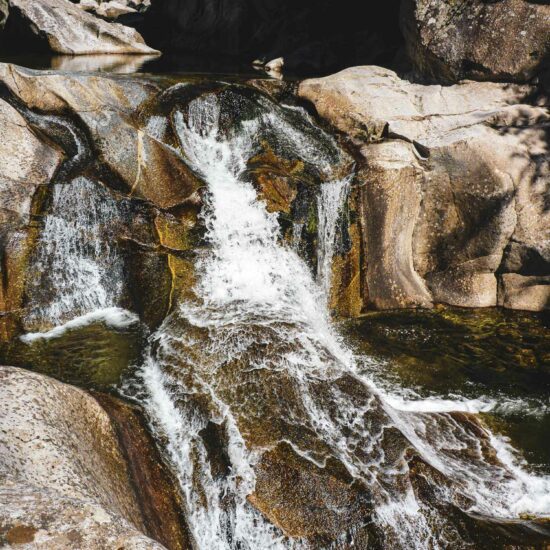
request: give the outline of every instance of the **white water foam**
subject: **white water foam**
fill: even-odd
[[[121,330],[126,329],[140,322],[139,315],[124,309],[116,307],[96,310],[73,319],[46,332],[34,332],[25,334],[20,337],[20,340],[29,344],[38,340],[46,340],[58,338],[62,336],[69,331],[84,327],[94,323],[102,322],[107,326],[114,329]]]

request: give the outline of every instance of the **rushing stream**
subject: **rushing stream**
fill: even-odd
[[[255,471],[266,452],[280,448],[320,468],[336,460],[358,484],[370,488],[366,506],[373,509],[371,536],[386,548],[442,548],[468,546],[466,534],[452,522],[450,510],[456,508],[499,518],[513,518],[523,514],[547,514],[550,510],[550,479],[530,475],[518,466],[508,445],[464,417],[392,407],[369,380],[358,375],[353,356],[333,329],[322,296],[327,290],[335,229],[349,180],[324,184],[320,199],[320,255],[317,284],[307,266],[292,248],[282,244],[276,217],[268,212],[245,176],[247,160],[255,153],[255,137],[263,125],[284,132],[275,117],[259,117],[223,131],[220,126],[220,106],[214,94],[193,100],[186,113],[177,113],[178,132],[186,154],[208,185],[204,219],[211,248],[197,261],[196,299],[182,304],[151,339],[150,354],[142,370],[148,410],[156,427],[164,436],[186,498],[190,527],[198,547],[206,549],[300,547],[301,541],[286,539],[251,506],[248,495],[259,493]],[[218,472],[205,436],[215,424],[219,445],[225,448],[225,470]],[[421,483],[412,468],[413,457],[424,464]],[[252,499],[269,518],[269,504],[257,496]],[[338,522],[339,511],[327,513],[326,522]],[[273,483],[266,465],[262,483]],[[365,540],[359,532],[356,543],[360,548]],[[431,491],[419,487],[427,482]]]
[[[240,95],[205,93],[172,110],[173,123],[186,160],[206,185],[201,215],[207,245],[196,252],[194,267],[197,279],[192,291],[149,338],[143,360],[126,378],[123,391],[143,404],[160,446],[168,455],[184,495],[186,519],[196,548],[203,550],[253,550],[273,548],[353,548],[418,549],[491,547],[492,536],[518,537],[537,526],[518,520],[550,516],[550,477],[531,473],[505,439],[490,432],[472,414],[483,410],[472,401],[469,408],[460,400],[409,399],[392,379],[372,374],[385,366],[377,359],[359,361],[331,322],[328,306],[337,236],[354,175],[334,172],[335,144],[325,135],[325,150],[315,138],[320,131],[302,110],[273,104],[236,119],[227,114],[248,105]],[[35,305],[28,318],[29,326],[63,326],[24,338],[50,340],[99,318],[119,329],[136,322],[136,316],[117,308],[122,293],[123,265],[107,228],[123,215],[114,198],[84,178],[56,187],[34,261],[38,273],[29,290]],[[290,148],[318,180],[316,270],[300,254],[305,222],[294,222],[288,240],[282,238],[279,214],[268,211],[249,175],[249,161],[260,152],[266,138]],[[54,289],[55,300],[41,299],[43,287]],[[165,124],[159,116],[148,122],[160,133]],[[291,124],[299,116],[302,127]]]

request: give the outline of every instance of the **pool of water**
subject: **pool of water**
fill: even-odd
[[[36,70],[51,70],[67,72],[96,72],[126,74],[136,74],[180,76],[191,75],[207,75],[211,79],[227,78],[231,80],[246,80],[260,78],[271,78],[261,69],[256,70],[251,63],[244,63],[242,59],[220,56],[202,56],[186,54],[141,55],[137,54],[113,54],[79,55],[75,56],[65,55],[25,53],[27,54],[0,54],[0,63],[10,63]],[[317,75],[306,75],[286,70],[284,76],[284,80],[295,80]]]
[[[480,413],[481,418],[495,431],[509,438],[533,469],[543,472],[550,472],[550,318],[547,314],[536,314],[496,309],[437,308],[433,310],[414,310],[371,313],[357,320],[342,323],[340,329],[357,355],[361,370],[383,390],[397,397],[398,406],[423,409],[460,408]]]

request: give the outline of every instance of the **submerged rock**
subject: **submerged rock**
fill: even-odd
[[[403,0],[401,7],[401,25],[408,53],[415,67],[424,75],[442,81],[455,81],[465,78],[480,80],[497,80],[525,82],[537,74],[550,70],[548,63],[550,48],[547,38],[550,33],[550,6],[545,2],[532,2],[521,0],[488,1],[478,0]]]
[[[313,547],[332,541],[345,538],[343,534],[351,531],[355,545],[366,548],[369,538],[367,525],[371,510],[368,493],[361,485],[354,480],[344,468],[339,469],[329,464],[322,468],[295,453],[288,444],[283,443],[264,453],[256,469],[256,480],[255,491],[248,499],[256,507],[289,537],[310,540]],[[344,544],[340,548],[348,548]]]
[[[530,88],[517,85],[469,82],[448,87],[419,85],[402,80],[393,72],[378,67],[359,67],[322,79],[303,81],[298,95],[313,102],[319,114],[348,136],[363,158],[360,176],[362,181],[366,276],[364,300],[379,308],[422,307],[438,302],[468,307],[483,307],[501,304],[507,307],[538,310],[549,307],[550,289],[545,279],[550,273],[550,212],[547,205],[550,186],[548,157],[550,117],[547,109],[529,103]],[[505,288],[519,280],[506,274],[521,274],[523,282],[504,298]]]
[[[107,414],[97,401],[83,391],[42,376],[10,367],[0,367],[0,401],[2,410],[0,416],[0,541],[9,544],[32,544],[33,548],[73,548],[92,549],[112,547],[128,547],[160,550],[164,547],[145,535],[145,526],[129,471],[114,428]]]
[[[141,54],[160,53],[146,45],[139,33],[133,29],[122,25],[108,22],[96,17],[80,9],[68,0],[10,0],[11,11],[10,20],[18,20],[14,25],[14,34],[16,24],[21,28],[30,29],[39,40],[46,42],[48,47],[51,52],[74,55],[91,54],[122,54],[126,53]],[[18,40],[16,35],[13,40]]]

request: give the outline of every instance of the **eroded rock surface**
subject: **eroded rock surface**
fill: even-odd
[[[34,548],[75,548],[90,549],[114,547],[153,549],[162,549],[162,545],[145,536],[143,520],[127,467],[113,426],[107,414],[97,401],[83,391],[46,377],[10,367],[0,367],[1,414],[0,419],[0,541],[10,544],[32,544]]]
[[[525,81],[545,70],[549,70],[548,61],[550,46],[548,39],[550,32],[550,6],[545,2],[533,2],[521,0],[487,1],[477,0],[404,0],[401,5],[401,25],[408,53],[415,67],[424,75],[441,80],[454,81],[466,78],[485,80]]]
[[[105,21],[80,9],[68,0],[10,0],[11,12],[10,18],[19,19],[19,25],[26,26],[41,40],[45,41],[52,52],[71,55],[94,54],[150,54],[158,52],[146,45],[141,36],[136,30],[122,25]]]
[[[547,203],[550,186],[548,161],[550,117],[546,107],[529,104],[531,89],[517,85],[468,82],[448,87],[417,85],[400,79],[391,71],[375,67],[359,67],[322,79],[303,81],[298,95],[313,102],[320,115],[349,137],[364,159],[361,175],[364,207],[364,227],[367,301],[379,308],[426,306],[433,302],[442,302],[465,307],[482,307],[500,304],[513,308],[539,310],[548,307],[550,288],[544,283],[550,271],[550,214]]]

